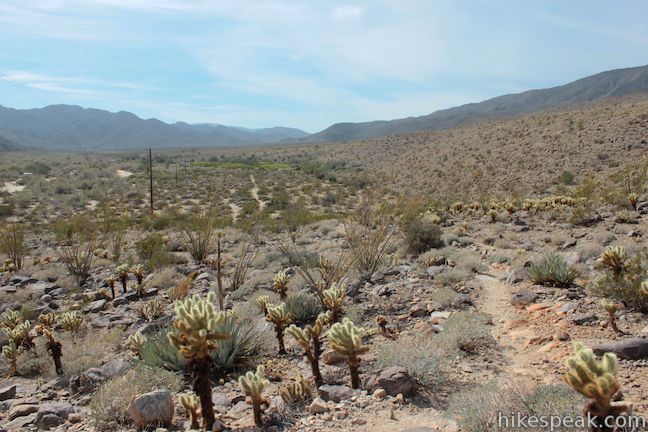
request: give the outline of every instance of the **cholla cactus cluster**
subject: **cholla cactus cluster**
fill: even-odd
[[[359,367],[360,361],[359,356],[369,351],[369,347],[362,344],[362,336],[365,334],[363,330],[355,326],[353,322],[346,317],[341,323],[336,323],[332,325],[328,333],[328,337],[330,342],[331,348],[335,351],[346,356],[350,375],[352,388],[356,389],[360,387]]]
[[[263,396],[263,392],[269,383],[269,382],[265,377],[265,369],[263,365],[259,365],[254,373],[249,371],[244,375],[239,378],[239,385],[244,392],[251,398],[253,409],[253,414],[255,423],[258,427],[262,425],[262,418],[261,414],[262,412],[261,405],[266,402],[265,398]]]
[[[323,332],[325,326],[330,320],[331,314],[329,312],[320,314],[313,325],[307,325],[303,330],[295,325],[291,325],[286,332],[293,337],[303,349],[306,357],[310,365],[315,383],[319,388],[323,383],[323,379],[319,367],[319,359],[321,355],[321,342],[320,338]]]
[[[338,322],[343,312],[343,303],[347,293],[346,286],[343,284],[339,285],[334,283],[331,287],[323,291],[324,304],[331,313],[331,322]]]
[[[163,315],[164,309],[164,302],[160,299],[153,299],[138,308],[139,313],[145,320],[149,322]]]
[[[200,403],[200,399],[193,393],[185,393],[180,395],[179,399],[189,418],[191,423],[191,429],[199,429],[199,420],[201,412]]]
[[[57,317],[54,312],[50,312],[43,314],[39,315],[38,320],[39,323],[34,328],[37,334],[42,335],[45,330],[52,330],[57,320]]]
[[[78,312],[74,311],[70,311],[65,313],[61,315],[59,320],[63,330],[75,333],[79,330],[83,322],[83,318]]]
[[[295,406],[312,400],[314,392],[311,385],[307,382],[301,374],[297,374],[295,381],[283,386],[279,389],[279,393],[283,401],[290,406]]]
[[[281,300],[285,300],[287,297],[288,283],[290,278],[285,272],[281,271],[274,276],[273,281],[273,289],[277,294]]]
[[[581,343],[574,343],[575,355],[567,359],[567,365],[569,369],[564,378],[567,383],[577,391],[591,400],[585,408],[585,412],[597,418],[601,426],[605,418],[619,416],[629,408],[622,404],[614,405],[612,400],[621,388],[617,378],[618,365],[616,356],[611,353],[605,353],[601,361],[597,361],[591,349],[587,348]],[[599,430],[607,430],[603,428]]]
[[[10,372],[12,375],[17,373],[17,359],[25,350],[22,346],[18,346],[14,341],[9,341],[8,344],[2,347],[2,355],[6,360],[9,366]]]
[[[622,246],[612,246],[607,248],[601,255],[598,260],[599,264],[611,270],[615,275],[619,275],[625,271],[627,266],[628,257],[624,247]]]
[[[18,346],[28,349],[33,345],[32,340],[30,333],[31,329],[32,329],[30,321],[25,320],[18,323],[13,326],[3,326],[3,331],[8,339],[13,342]]]
[[[287,325],[291,323],[293,319],[292,315],[286,311],[285,303],[278,304],[280,305],[267,304],[267,309],[266,320],[274,325],[279,347],[278,355],[286,354],[284,342],[284,331]]]
[[[143,264],[136,264],[130,267],[130,273],[132,273],[135,278],[137,283],[135,287],[136,291],[139,295],[143,295],[145,286],[143,282],[145,274],[145,270]]]
[[[171,343],[186,359],[193,378],[193,389],[200,399],[201,403],[203,419],[203,427],[207,430],[211,430],[215,422],[212,400],[211,389],[212,360],[211,355],[216,348],[218,341],[227,339],[229,335],[218,332],[218,328],[225,318],[225,313],[216,311],[214,304],[216,297],[214,293],[210,292],[205,299],[196,294],[176,302],[175,307],[176,316],[173,322],[174,331],[167,334]]]
[[[533,213],[542,211],[563,210],[563,209],[577,206],[582,200],[567,196],[557,195],[559,196],[551,196],[539,199],[527,199],[522,203],[522,208]]]
[[[142,348],[147,341],[147,338],[140,333],[139,331],[134,334],[128,337],[128,347],[135,355],[139,356]]]

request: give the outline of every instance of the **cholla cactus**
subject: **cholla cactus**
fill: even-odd
[[[489,219],[490,223],[495,223],[497,219],[498,212],[494,209],[490,209],[488,212]]]
[[[145,270],[143,264],[137,264],[130,267],[130,271],[135,278],[137,283],[136,288],[138,295],[142,295],[144,291],[144,286],[143,281],[145,274]]]
[[[57,318],[53,311],[48,313],[42,314],[38,317],[39,324],[35,326],[35,330],[37,334],[42,335],[45,330],[50,330],[54,327]]]
[[[449,212],[454,216],[458,215],[459,214],[463,211],[464,206],[463,202],[457,201],[452,204],[449,208]]]
[[[380,333],[385,337],[388,338],[392,338],[394,335],[394,331],[391,329],[387,328],[387,326],[388,322],[386,317],[382,315],[378,315],[376,318],[376,324],[378,325]]]
[[[331,322],[338,322],[343,312],[343,302],[346,297],[347,292],[345,284],[338,285],[334,283],[330,288],[323,291],[323,303],[331,313]]]
[[[63,313],[60,318],[60,323],[63,329],[63,330],[75,333],[79,330],[80,327],[83,322],[83,318],[78,312],[74,311]]]
[[[648,296],[648,281],[643,281],[640,286],[640,293],[645,296]]]
[[[159,317],[163,314],[163,309],[164,305],[161,299],[155,299],[150,301],[139,307],[139,313],[145,320],[149,322]]]
[[[191,422],[191,429],[199,429],[199,420],[201,412],[200,405],[200,399],[193,393],[185,393],[180,395],[179,399],[187,414]]]
[[[628,405],[620,404],[613,404],[612,400],[620,389],[620,385],[616,377],[618,368],[616,355],[609,353],[604,353],[601,363],[597,361],[591,349],[585,347],[581,342],[574,343],[575,355],[567,359],[568,372],[564,376],[565,381],[578,392],[591,400],[585,407],[585,414],[596,418],[600,426],[592,430],[601,431],[613,430],[603,426],[609,417],[616,418],[628,409]],[[607,421],[610,425],[615,423]]]
[[[268,304],[270,304],[270,300],[269,296],[265,295],[262,295],[256,299],[256,303],[259,308],[263,314],[265,317],[268,313],[267,308]]]
[[[18,346],[22,347],[26,349],[30,349],[33,345],[32,338],[30,335],[31,325],[30,321],[24,321],[13,327],[15,328],[4,327],[3,330],[8,339],[13,342]]]
[[[281,303],[280,305],[267,304],[267,309],[266,320],[274,324],[279,347],[278,355],[282,355],[286,353],[284,343],[284,330],[288,324],[292,323],[292,315],[285,310],[285,303]]]
[[[99,288],[96,293],[95,298],[100,299],[110,300],[112,298],[111,297],[108,290],[105,288]]]
[[[295,325],[291,325],[287,330],[288,334],[295,338],[298,343],[303,349],[306,357],[311,367],[313,377],[317,387],[321,386],[324,382],[319,367],[319,359],[321,355],[321,342],[320,337],[326,324],[330,321],[330,312],[320,314],[316,320],[314,325],[307,325],[303,330]]]
[[[139,331],[134,334],[128,337],[128,347],[133,353],[139,357],[141,349],[147,341],[147,338],[140,333]]]
[[[273,289],[277,294],[281,300],[285,300],[287,296],[287,288],[290,277],[284,272],[280,271],[274,276],[273,281]]]
[[[346,356],[350,375],[352,388],[356,389],[360,387],[360,383],[359,368],[360,360],[359,356],[369,351],[369,347],[363,345],[361,339],[363,335],[363,330],[355,326],[353,322],[346,317],[341,323],[334,323],[328,333],[328,337],[330,342],[331,348],[335,351]]]
[[[616,313],[618,310],[618,305],[612,302],[605,300],[601,300],[601,306],[605,309],[608,314],[608,324],[616,333],[621,334],[625,334],[618,327],[616,323]]]
[[[305,380],[301,374],[297,374],[295,381],[280,388],[279,393],[283,401],[289,406],[293,406],[307,402],[313,399],[313,390],[310,384]]]
[[[126,294],[127,288],[127,283],[129,278],[130,268],[128,264],[122,264],[118,266],[117,266],[115,270],[115,275],[117,279],[121,282],[122,286],[122,292]]]
[[[24,321],[24,317],[20,311],[14,310],[8,310],[3,313],[2,318],[2,325],[3,329],[6,328],[13,329],[19,324]]]
[[[106,283],[111,291],[112,299],[116,299],[115,288],[115,283],[117,282],[117,278],[113,275],[109,275],[105,280]]]
[[[218,328],[225,318],[224,313],[216,311],[214,304],[216,295],[210,291],[205,300],[196,294],[176,302],[175,307],[176,316],[173,325],[176,331],[168,333],[168,337],[172,345],[186,358],[193,380],[193,389],[200,399],[201,403],[203,419],[203,427],[207,430],[211,430],[215,421],[212,401],[211,388],[212,360],[211,356],[219,340],[226,340],[229,335],[218,332]]]
[[[262,426],[262,420],[261,416],[262,412],[261,407],[262,403],[267,402],[262,394],[264,389],[270,383],[265,377],[265,369],[263,365],[258,365],[255,373],[249,371],[243,376],[239,377],[239,385],[246,395],[250,396],[252,402],[254,421],[257,426]]]
[[[62,355],[62,344],[55,338],[52,329],[44,329],[43,334],[47,340],[46,345],[46,349],[50,352],[55,366],[55,370],[58,375],[62,375],[63,371],[61,359]]]
[[[2,355],[6,360],[9,366],[10,374],[15,375],[17,372],[17,360],[20,355],[24,352],[24,347],[18,346],[15,342],[11,341],[8,344],[2,347]]]
[[[627,197],[628,201],[634,210],[636,211],[640,196],[639,195],[639,194],[632,192],[633,193],[629,193]]]
[[[620,246],[613,246],[607,248],[602,254],[598,260],[600,264],[610,269],[615,275],[619,275],[626,269],[627,265],[627,261],[628,257],[624,247]]]

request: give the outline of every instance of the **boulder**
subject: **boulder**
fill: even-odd
[[[351,398],[355,394],[354,390],[346,386],[340,385],[323,385],[319,387],[319,393],[322,399],[326,401],[340,402],[342,400]]]
[[[512,298],[511,304],[515,306],[526,306],[535,303],[539,298],[538,294],[531,292],[527,290],[522,290],[515,293]]]
[[[132,419],[136,425],[142,428],[151,427],[167,426],[172,422],[174,411],[173,399],[169,390],[156,390],[151,392],[139,395],[134,397],[129,404],[128,411]]]
[[[17,386],[14,384],[0,389],[0,401],[4,401],[15,398],[16,394]]]
[[[309,406],[307,411],[311,414],[318,414],[328,412],[328,408],[325,401],[319,398],[316,398]]]
[[[64,423],[68,417],[74,410],[71,404],[60,402],[48,402],[41,405],[38,409],[36,419],[36,423],[39,429],[46,430]]]
[[[619,358],[624,359],[631,360],[648,359],[648,339],[638,338],[630,338],[601,344],[594,346],[593,350],[597,355],[601,355],[607,352],[615,353]]]
[[[324,363],[328,365],[332,365],[339,364],[346,361],[346,356],[343,355],[333,350],[328,350],[323,353],[321,358]]]
[[[365,380],[363,387],[366,390],[371,393],[380,388],[384,389],[389,395],[394,396],[401,394],[405,396],[409,395],[414,389],[413,381],[407,373],[406,368],[399,366],[392,366],[371,375]]]
[[[506,276],[505,282],[508,284],[515,284],[523,281],[527,279],[528,275],[528,268],[516,268],[518,269],[513,269],[508,272]]]
[[[107,304],[107,300],[105,299],[102,299],[91,302],[89,305],[86,309],[88,311],[92,313],[96,313],[105,310]]]

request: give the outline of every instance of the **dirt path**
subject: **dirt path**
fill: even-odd
[[[259,190],[259,188],[253,175],[251,173],[250,175],[250,179],[253,184],[253,186],[251,190],[251,193],[253,197],[257,202],[260,210],[264,209],[266,205],[265,201],[264,201],[260,199],[258,194]]]

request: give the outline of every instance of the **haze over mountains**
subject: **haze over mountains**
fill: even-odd
[[[388,121],[377,121],[358,123],[337,123],[320,132],[311,135],[299,129],[280,127],[261,129],[250,129],[212,124],[165,123],[156,119],[142,119],[129,112],[112,113],[107,111],[68,105],[54,105],[39,109],[17,110],[0,106],[0,134],[8,143],[0,142],[0,150],[14,150],[22,146],[39,149],[58,150],[91,150],[189,147],[239,146],[261,144],[292,143],[308,143],[357,140],[419,131],[448,129],[475,121],[516,116],[555,107],[589,102],[648,90],[648,65],[602,72],[561,86],[496,97],[485,101],[437,111],[428,115]]]

